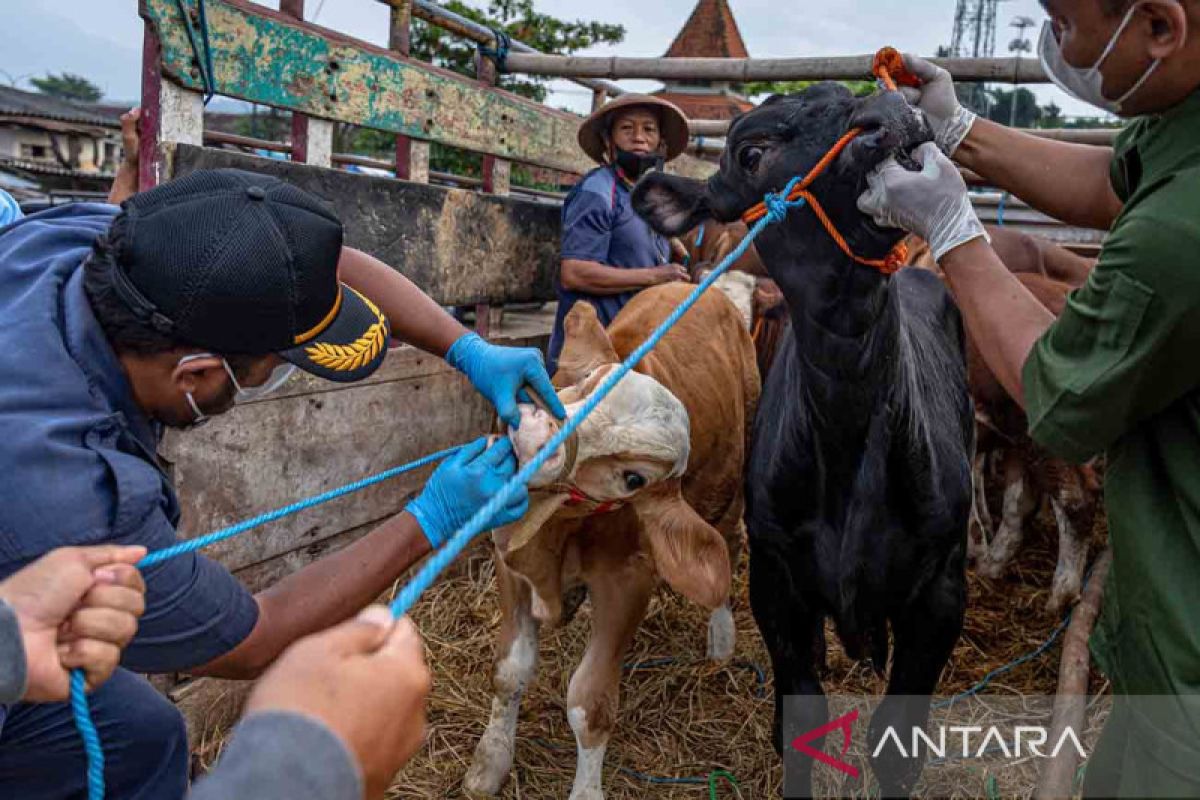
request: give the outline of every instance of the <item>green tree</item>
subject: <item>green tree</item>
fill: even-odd
[[[798,93],[819,82],[817,81],[758,81],[741,85],[740,91],[750,97],[757,97],[761,95],[782,94],[793,94]],[[872,81],[842,81],[856,96],[860,97],[872,94],[876,89],[876,84]]]
[[[65,72],[57,75],[49,73],[43,78],[33,78],[29,81],[40,93],[66,100],[94,103],[100,100],[103,94],[100,88],[84,77],[74,74]]]
[[[1020,128],[1038,127],[1044,110],[1038,105],[1035,95],[1027,89],[1018,87],[1015,91],[999,88],[988,89],[991,101],[986,115],[988,119],[1006,125],[1010,124]],[[1015,116],[1013,114],[1013,102],[1017,105]]]

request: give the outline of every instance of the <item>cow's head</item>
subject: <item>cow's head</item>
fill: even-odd
[[[635,186],[633,206],[658,232],[675,237],[710,216],[727,223],[738,219],[769,192],[780,192],[793,177],[806,175],[849,129],[856,127],[864,130],[810,188],[855,252],[867,258],[882,258],[903,235],[901,231],[881,229],[857,209],[857,198],[865,191],[867,174],[890,154],[911,166],[907,154],[933,136],[926,121],[896,92],[885,92],[858,99],[845,87],[836,83],[820,83],[794,95],[777,95],[733,121],[717,173],[704,182],[658,172],[648,174]],[[828,237],[811,211],[793,211],[784,226],[797,246]]]
[[[689,599],[711,609],[723,603],[729,593],[730,571],[727,549],[720,534],[697,514],[681,495],[681,479],[687,468],[690,446],[689,416],[684,404],[664,386],[649,375],[633,372],[626,375],[577,429],[574,452],[563,446],[532,479],[530,510],[523,520],[498,532],[497,541],[506,553],[526,545],[549,520],[603,514],[606,507],[629,506],[638,514],[642,546],[651,554],[660,577]],[[569,415],[574,415],[620,361],[593,308],[587,303],[577,303],[565,320],[565,344],[554,381]],[[520,462],[527,462],[558,429],[560,424],[537,406],[522,405],[520,429],[508,432]]]

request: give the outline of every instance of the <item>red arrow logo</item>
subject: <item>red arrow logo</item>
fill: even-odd
[[[840,717],[795,738],[790,745],[793,749],[836,769],[854,778],[859,778],[859,770],[851,764],[844,762],[810,746],[809,742],[823,737],[835,729],[841,729],[843,733],[843,741],[840,756],[845,757],[851,743],[852,726],[859,716],[859,711],[855,709]]]

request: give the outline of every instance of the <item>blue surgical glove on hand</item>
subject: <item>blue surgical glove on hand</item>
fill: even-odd
[[[488,449],[486,436],[464,447],[441,464],[433,473],[422,492],[406,508],[416,519],[433,548],[437,549],[483,507],[517,471],[518,465],[510,440],[503,438]],[[523,517],[528,509],[528,492],[523,484],[488,523],[486,530],[513,523]]]
[[[465,375],[479,392],[495,407],[500,418],[511,428],[517,428],[521,419],[517,405],[526,384],[537,393],[556,417],[562,420],[567,415],[552,385],[540,352],[532,348],[517,348],[492,345],[474,333],[467,333],[454,342],[446,356],[446,361]]]

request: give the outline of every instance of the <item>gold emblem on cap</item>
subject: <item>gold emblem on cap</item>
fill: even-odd
[[[360,297],[378,320],[368,328],[364,334],[353,342],[345,345],[341,345],[318,342],[305,348],[306,353],[316,365],[336,371],[352,371],[360,368],[375,358],[385,345],[387,326],[386,320],[375,304],[355,290],[351,289]]]

